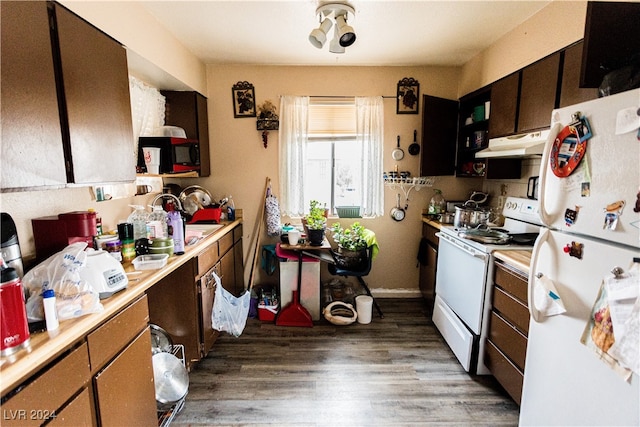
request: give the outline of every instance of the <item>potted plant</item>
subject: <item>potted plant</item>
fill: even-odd
[[[320,207],[320,203],[316,200],[311,200],[309,213],[304,218],[305,227],[307,231],[310,246],[321,246],[323,241],[326,223],[325,211],[324,208]]]
[[[334,257],[339,267],[351,270],[358,270],[364,267],[367,261],[367,249],[368,245],[365,236],[365,227],[358,222],[354,222],[349,228],[343,228],[340,223],[334,223],[331,228],[333,240],[337,245],[337,251],[334,249]]]

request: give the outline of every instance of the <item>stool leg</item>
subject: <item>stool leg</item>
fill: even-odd
[[[380,318],[384,318],[384,316],[377,302],[370,292],[370,290],[365,282],[362,278],[361,276],[357,276],[357,278],[360,283],[364,288],[368,296],[371,296],[373,299],[373,303],[378,313]]]

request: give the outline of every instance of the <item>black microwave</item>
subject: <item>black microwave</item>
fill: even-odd
[[[176,173],[200,170],[200,152],[198,140],[175,137],[140,137],[138,151],[138,171],[146,171],[143,152],[143,147],[155,147],[160,148],[160,158],[159,173],[164,174]]]

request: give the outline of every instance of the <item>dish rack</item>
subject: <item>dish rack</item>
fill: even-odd
[[[175,417],[184,407],[186,399],[186,394],[184,397],[174,404],[168,408],[158,409],[157,413],[158,417],[158,427],[165,427],[169,426]],[[186,368],[184,350],[184,346],[180,344],[176,345],[172,345],[170,353],[177,357]]]
[[[405,196],[405,200],[408,200],[411,190],[415,189],[417,191],[424,187],[432,187],[434,183],[435,179],[434,177],[414,177],[400,178],[402,177],[392,178],[388,177],[384,179],[385,186],[389,187],[393,189],[401,189]]]

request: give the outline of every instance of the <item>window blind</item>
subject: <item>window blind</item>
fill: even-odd
[[[309,105],[308,126],[309,138],[328,137],[352,136],[356,134],[356,115],[355,102],[353,98],[329,98],[315,99],[311,98]]]

